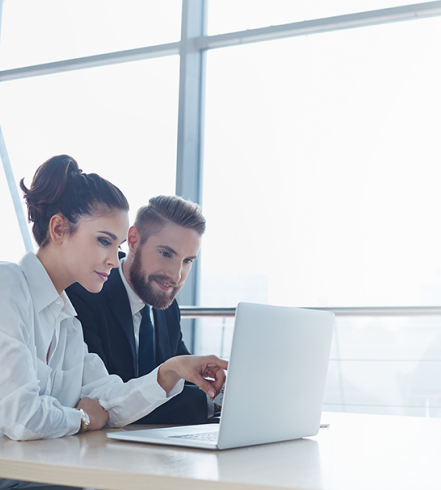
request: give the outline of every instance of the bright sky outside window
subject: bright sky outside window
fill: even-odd
[[[17,182],[24,176],[28,186],[37,167],[47,159],[56,154],[67,153],[77,159],[81,168],[88,172],[96,172],[119,186],[130,202],[132,220],[139,206],[145,204],[151,196],[159,194],[173,194],[175,187],[178,81],[179,60],[177,56],[169,57],[47,76],[0,83],[0,96],[3,102],[1,116],[4,136]],[[16,222],[15,214],[8,213],[2,206],[2,224]],[[22,241],[18,235],[15,240]]]
[[[441,303],[441,235],[438,230],[441,196],[438,190],[440,151],[438,141],[441,130],[441,72],[435,62],[441,42],[441,19],[435,18],[209,51],[208,57],[203,206],[209,225],[205,239],[202,267],[201,304],[234,306],[240,299],[301,306],[424,305]]]
[[[0,64],[1,70],[99,54],[179,41],[180,37],[181,8],[182,0],[157,1],[153,0],[76,0],[4,0]]]

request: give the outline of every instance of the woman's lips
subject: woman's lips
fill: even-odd
[[[98,276],[103,282],[107,281],[108,277],[108,274],[107,273],[103,273],[95,271],[95,272]]]

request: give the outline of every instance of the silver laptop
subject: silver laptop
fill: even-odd
[[[319,430],[335,316],[331,312],[291,307],[282,307],[248,303],[239,303],[236,312],[231,354],[227,376],[220,423],[108,433],[107,438],[119,440],[219,450],[296,439],[317,434]]]

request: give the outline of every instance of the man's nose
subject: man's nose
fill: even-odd
[[[168,265],[170,266],[168,267],[166,272],[168,277],[174,282],[179,283],[181,279],[182,275],[182,266],[180,262],[177,261]]]

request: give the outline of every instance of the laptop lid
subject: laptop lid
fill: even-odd
[[[334,314],[326,311],[248,303],[239,303],[236,312],[231,354],[219,428],[210,424],[195,428],[198,433],[219,430],[218,439],[214,442],[198,442],[199,436],[192,440],[191,427],[120,432],[107,434],[109,438],[216,449],[225,449],[287,440],[316,435],[319,429],[334,323]]]

